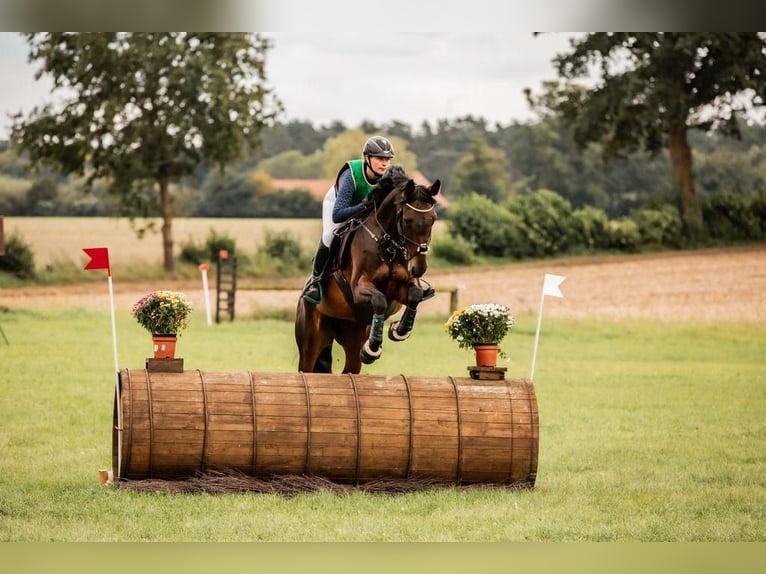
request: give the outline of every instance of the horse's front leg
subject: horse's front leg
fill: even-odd
[[[366,364],[370,364],[379,358],[382,352],[383,333],[385,317],[385,313],[388,306],[386,298],[384,294],[374,287],[370,286],[359,290],[355,294],[355,300],[359,303],[370,301],[373,311],[373,316],[370,328],[369,336],[362,347],[360,354],[362,362]]]
[[[406,340],[410,335],[413,328],[418,305],[423,298],[423,289],[419,286],[417,282],[413,282],[408,286],[407,304],[400,320],[391,323],[389,328],[388,335],[389,339],[397,342]]]

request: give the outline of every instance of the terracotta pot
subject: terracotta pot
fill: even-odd
[[[483,343],[481,344],[477,344],[473,346],[475,353],[477,367],[494,367],[497,365],[498,345],[497,343]]]
[[[152,335],[154,354],[154,358],[174,358],[175,354],[177,335],[160,334],[156,334]]]

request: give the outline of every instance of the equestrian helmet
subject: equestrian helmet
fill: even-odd
[[[390,158],[394,157],[394,150],[392,145],[389,140],[381,136],[371,136],[365,143],[362,152],[364,156],[381,157]]]

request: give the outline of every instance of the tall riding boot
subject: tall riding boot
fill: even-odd
[[[330,249],[324,245],[321,239],[314,257],[312,275],[307,282],[303,292],[303,297],[308,301],[314,303],[320,303],[322,295],[320,281],[324,272],[329,259]]]

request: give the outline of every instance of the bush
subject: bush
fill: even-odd
[[[34,256],[31,249],[21,238],[14,235],[7,236],[5,247],[5,254],[0,255],[0,271],[8,273],[22,279],[31,279],[35,277],[35,269]]]
[[[707,230],[710,237],[724,241],[731,240],[745,240],[762,239],[766,233],[766,194],[762,191],[757,192],[748,197],[729,191],[722,191],[713,195],[707,204],[703,205],[703,218]]]
[[[548,256],[568,252],[576,242],[578,234],[576,221],[573,217],[571,203],[553,191],[543,189],[535,192],[510,197],[503,205],[510,213],[518,215],[522,219],[523,224],[520,230],[526,242],[529,255],[536,257]]]
[[[300,243],[289,231],[273,232],[268,230],[265,236],[264,243],[257,248],[253,263],[248,269],[248,273],[258,276],[294,276],[302,274],[310,267],[310,259],[303,254]]]
[[[521,219],[518,215],[512,214],[487,198],[474,193],[465,198],[454,202],[450,207],[449,229],[452,237],[460,237],[472,246],[476,254],[495,256],[510,256],[521,257],[525,254],[522,241],[518,231],[522,223]]]
[[[322,212],[322,202],[316,199],[305,188],[286,191],[278,191],[258,196],[254,199],[252,212],[254,217],[263,218],[321,218]]]
[[[608,248],[621,251],[632,252],[637,252],[641,242],[641,235],[637,223],[628,217],[615,220],[610,220],[607,230],[608,234]]]
[[[678,209],[670,204],[657,208],[646,208],[638,211],[631,217],[637,224],[642,243],[647,246],[656,247],[680,247],[683,236],[683,223]]]
[[[466,239],[459,235],[454,236],[440,237],[433,240],[431,245],[434,255],[450,263],[458,265],[468,265],[472,264],[475,258],[472,245]]]
[[[577,243],[589,250],[601,249],[609,246],[609,220],[605,211],[599,208],[589,206],[585,206],[584,208],[574,211],[572,215],[577,236]]]
[[[184,262],[196,265],[206,262],[217,262],[220,250],[225,249],[231,254],[235,254],[236,244],[234,239],[225,234],[220,234],[211,228],[207,238],[203,245],[197,244],[191,239],[181,245],[180,260]]]

